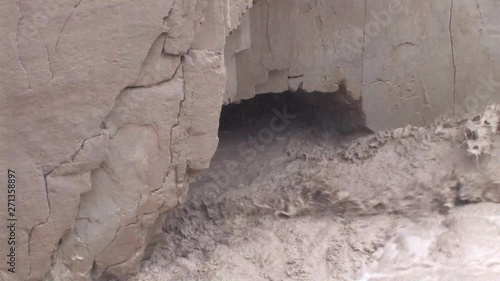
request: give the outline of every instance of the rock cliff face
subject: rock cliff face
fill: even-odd
[[[482,106],[500,100],[496,93],[500,88],[500,7],[496,0],[422,0],[347,1],[333,0],[235,0],[156,0],[147,2],[76,0],[20,0],[0,2],[1,70],[1,175],[7,180],[7,168],[16,172],[16,274],[9,274],[6,254],[0,258],[0,280],[87,280],[92,276],[112,275],[122,279],[135,271],[147,244],[152,240],[167,211],[183,203],[191,179],[200,171],[207,168],[217,146],[217,131],[221,105],[252,97],[261,93],[303,90],[335,93],[344,82],[351,97],[362,101],[368,127],[378,130],[409,124],[426,125],[445,112],[479,111]],[[8,229],[1,227],[0,241],[6,241]],[[7,191],[1,191],[0,200],[7,203]],[[0,252],[6,253],[10,245],[2,242]],[[1,207],[0,218],[7,218],[7,208]]]

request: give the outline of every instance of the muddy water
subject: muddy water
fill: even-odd
[[[141,271],[133,280],[305,280],[499,280],[500,272],[500,205],[492,202],[500,202],[499,175],[500,152],[494,147],[490,156],[477,160],[468,153],[465,146],[464,121],[452,122],[429,128],[409,128],[369,135],[365,132],[346,135],[338,132],[335,122],[321,121],[313,111],[289,111],[291,117],[283,130],[265,130],[272,133],[264,136],[263,129],[279,126],[274,108],[282,109],[274,105],[267,112],[226,123],[220,132],[220,145],[210,168],[191,187],[188,201],[184,207],[170,214],[163,229],[163,238],[151,258],[143,263]]]

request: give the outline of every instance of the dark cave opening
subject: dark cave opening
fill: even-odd
[[[227,134],[242,132],[255,135],[260,139],[265,139],[265,135],[275,134],[287,129],[311,129],[312,134],[323,133],[330,134],[349,135],[360,133],[372,133],[366,126],[366,120],[361,108],[361,101],[355,100],[349,95],[345,85],[341,83],[339,91],[334,93],[314,92],[303,92],[305,91],[259,94],[253,98],[222,106],[219,128],[219,137],[222,142]]]

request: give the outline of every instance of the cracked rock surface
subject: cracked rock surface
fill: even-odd
[[[5,180],[7,168],[18,172],[16,200],[17,232],[17,266],[15,275],[8,275],[5,255],[0,256],[0,280],[88,280],[92,277],[112,275],[125,280],[135,272],[148,244],[155,240],[166,213],[185,201],[189,183],[208,166],[218,145],[217,131],[221,104],[253,98],[256,94],[291,90],[335,92],[344,84],[353,99],[362,100],[368,127],[375,131],[412,124],[425,126],[441,114],[482,111],[483,106],[499,101],[500,79],[499,17],[500,7],[495,0],[460,1],[404,0],[367,1],[307,0],[155,0],[147,2],[78,0],[59,0],[37,1],[18,0],[0,2],[0,88],[1,177]],[[0,243],[0,253],[7,252],[8,244]],[[0,228],[0,240],[7,235],[6,228]],[[7,202],[6,192],[0,192],[0,201]],[[0,208],[0,218],[6,217],[7,208]]]

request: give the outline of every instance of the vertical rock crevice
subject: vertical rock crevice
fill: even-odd
[[[454,0],[451,0],[450,5],[449,29],[450,40],[451,54],[453,70],[453,114],[456,114],[457,107],[456,88],[457,69],[456,65],[455,60],[455,51],[453,33],[453,18]]]
[[[26,67],[22,57],[19,50],[20,48],[20,43],[19,37],[21,29],[21,24],[24,18],[22,7],[21,0],[18,0],[20,17],[19,18],[17,23],[16,36],[16,51],[20,65],[22,68],[26,76],[28,81],[28,85],[27,89],[31,89],[31,82],[30,75]]]

